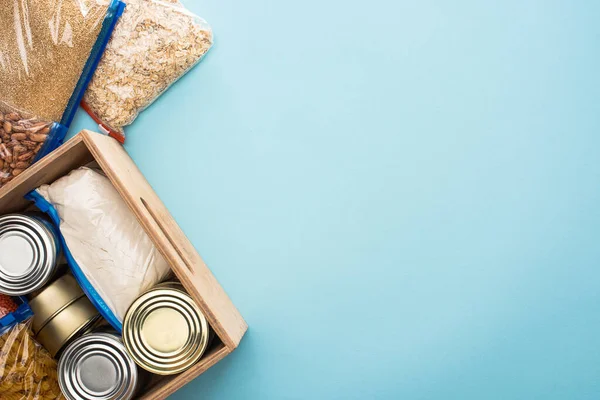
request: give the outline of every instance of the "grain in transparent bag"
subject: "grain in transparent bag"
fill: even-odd
[[[63,140],[87,85],[118,19],[125,5],[119,0],[0,0],[0,187],[21,173],[33,163],[60,145]]]
[[[123,143],[125,139],[124,127],[131,124],[143,110],[149,106],[174,83],[201,61],[213,44],[213,31],[206,21],[188,10],[178,0],[126,0],[127,6],[118,24],[86,92],[82,105],[103,130]]]

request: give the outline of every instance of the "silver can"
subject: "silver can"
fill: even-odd
[[[55,272],[60,249],[60,243],[52,225],[36,214],[27,215],[23,214],[9,214],[0,217],[0,293],[12,296],[26,295],[39,289],[48,282]]]
[[[67,346],[60,358],[58,366],[58,375],[60,388],[64,396],[69,400],[126,400],[133,399],[142,381],[137,366],[127,353],[120,337],[114,333],[98,332],[86,335],[76,340]]]

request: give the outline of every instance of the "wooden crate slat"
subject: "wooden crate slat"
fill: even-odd
[[[26,170],[20,175],[0,189],[0,215],[24,210],[32,204],[22,198],[25,194],[43,184],[49,184],[73,170],[94,161],[100,166],[142,225],[186,289],[204,313],[220,341],[209,353],[190,369],[178,375],[159,378],[145,393],[139,393],[138,398],[146,400],[156,400],[163,399],[198,376],[233,351],[238,345],[247,329],[246,323],[223,289],[146,180],[122,147],[112,138],[88,131],[82,131],[62,146]]]

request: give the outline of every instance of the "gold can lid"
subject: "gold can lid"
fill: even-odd
[[[45,347],[53,357],[57,356],[66,345],[80,334],[81,334],[99,318],[99,313],[86,296],[82,296],[58,313],[41,328],[35,337],[37,341]]]
[[[32,329],[35,335],[55,316],[69,306],[74,302],[85,295],[73,276],[69,274],[65,274],[41,290],[35,297],[30,300],[29,304],[34,314],[32,325]]]
[[[141,367],[153,373],[161,375],[167,375],[179,373],[187,369],[197,362],[203,355],[208,344],[209,334],[209,327],[206,318],[191,298],[181,287],[170,285],[162,285],[150,290],[142,295],[132,304],[127,313],[123,325],[123,338],[125,346],[136,363]]]

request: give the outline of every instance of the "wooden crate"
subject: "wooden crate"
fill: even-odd
[[[65,175],[72,170],[91,162],[96,161],[130,208],[161,253],[169,263],[174,273],[206,316],[219,340],[201,360],[190,369],[178,375],[163,377],[157,377],[136,397],[145,400],[163,399],[201,374],[233,351],[238,345],[247,329],[247,325],[240,314],[185,235],[181,230],[132,160],[121,146],[113,138],[84,130],[55,151],[38,162],[0,189],[0,215],[24,210],[31,204],[22,197],[27,193],[43,184],[48,184]]]

